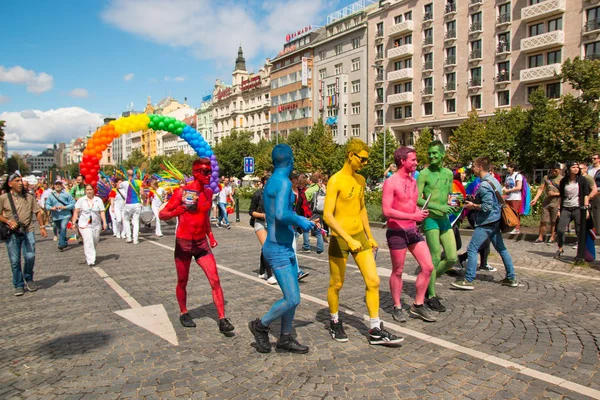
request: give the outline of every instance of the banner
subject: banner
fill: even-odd
[[[302,57],[302,86],[308,86],[308,58],[304,57]]]

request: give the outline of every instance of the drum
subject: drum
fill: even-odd
[[[155,217],[153,212],[151,206],[144,206],[140,214],[140,221],[144,224],[149,224],[154,221]]]

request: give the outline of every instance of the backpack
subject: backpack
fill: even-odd
[[[313,194],[312,203],[312,209],[313,213],[322,215],[324,211],[325,195],[325,193],[320,187],[319,190]]]
[[[522,178],[521,199],[522,199],[521,204],[520,215],[526,216],[530,214],[531,210],[530,201],[531,203],[531,192],[530,187],[525,176],[521,174]]]

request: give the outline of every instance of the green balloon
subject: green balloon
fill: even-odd
[[[155,128],[155,124],[153,120],[152,120],[148,123],[148,127],[151,129],[154,129]]]
[[[177,128],[175,132],[177,135],[181,135],[183,131],[183,128],[179,127],[180,128]]]
[[[172,123],[171,123],[167,126],[167,130],[170,132],[174,132],[175,130],[176,129],[174,124]]]
[[[158,123],[158,127],[160,130],[164,130],[165,126],[165,123],[161,121]]]

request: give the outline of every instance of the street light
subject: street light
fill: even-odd
[[[375,64],[371,65],[371,67],[375,68],[379,73],[380,69],[382,73],[383,87],[383,94],[382,99],[383,103],[382,108],[382,124],[383,128],[382,129],[384,141],[383,152],[383,171],[387,170],[386,169],[386,144],[387,140],[386,136],[385,115],[386,100],[385,91],[386,71],[383,67]]]

